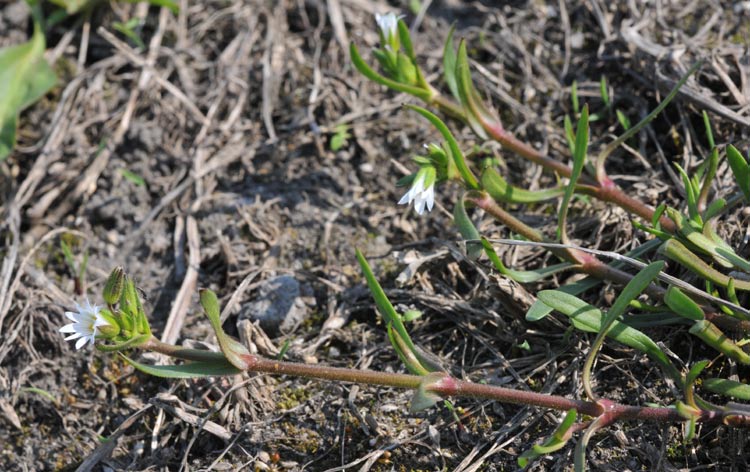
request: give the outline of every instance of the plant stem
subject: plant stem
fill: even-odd
[[[610,266],[600,260],[596,256],[571,249],[561,249],[549,248],[548,250],[563,260],[576,264],[573,269],[587,274],[602,280],[607,280],[624,286],[634,277],[628,273]],[[542,233],[522,222],[506,211],[488,194],[482,191],[473,191],[466,194],[465,203],[481,208],[512,231],[532,241],[539,242],[549,242]],[[750,332],[750,322],[730,317],[716,311],[711,305],[702,305],[707,319],[726,329],[743,332]],[[655,300],[662,301],[667,290],[655,284],[652,284],[644,291]]]
[[[662,407],[642,407],[620,404],[605,400],[595,402],[573,399],[555,395],[539,393],[459,380],[446,374],[441,379],[429,382],[428,390],[443,397],[454,396],[492,400],[507,403],[541,407],[564,411],[574,408],[581,414],[594,417],[605,415],[608,423],[621,420],[642,420],[666,422],[680,422],[684,420],[675,409]],[[252,355],[242,355],[248,366],[246,371],[333,381],[411,389],[418,390],[427,377],[416,375],[362,370],[296,363],[268,359]],[[734,412],[717,410],[715,411],[703,411],[698,421],[715,423],[725,421],[737,426],[750,426],[750,417]],[[187,351],[191,352],[190,357],[194,355],[195,350],[167,344],[153,338],[143,348],[173,356],[179,356]],[[224,357],[219,353],[205,352],[201,359]]]
[[[654,209],[642,202],[628,195],[611,180],[605,176],[600,183],[585,175],[580,177],[581,192],[606,202],[616,204],[631,214],[635,214],[650,222],[654,214]],[[485,129],[491,138],[522,157],[564,177],[571,177],[572,169],[567,165],[544,155],[530,145],[518,139],[500,125],[492,126],[487,125]],[[458,105],[441,95],[434,95],[431,104],[438,106],[441,110],[453,117],[465,122],[465,118]],[[662,215],[660,222],[663,229],[669,232],[675,232],[675,224],[669,219]]]

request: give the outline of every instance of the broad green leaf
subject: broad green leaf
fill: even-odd
[[[577,417],[577,411],[574,409],[569,409],[562,421],[550,438],[542,444],[536,444],[519,456],[517,460],[519,467],[524,468],[534,459],[558,450],[565,446],[565,445],[572,435],[571,427],[574,425]]]
[[[535,270],[524,271],[520,271],[509,269],[504,265],[491,244],[486,238],[482,237],[481,242],[488,257],[498,271],[504,275],[519,283],[529,283],[534,282],[554,274],[570,269],[574,265],[566,262],[554,265]],[[527,313],[527,320],[529,315]]]
[[[557,290],[570,295],[577,295],[602,283],[601,280],[591,277],[586,278],[559,288]],[[532,322],[537,321],[545,317],[554,310],[551,306],[537,300],[528,311],[525,316],[526,320]],[[632,258],[639,257],[655,248],[660,244],[660,240],[651,240],[629,252],[625,255]],[[608,266],[616,268],[622,267],[623,263],[619,261],[614,261]]]
[[[735,381],[719,378],[710,378],[703,381],[703,387],[712,392],[715,393],[743,400],[750,401],[750,385]]]
[[[674,286],[670,286],[667,291],[664,298],[664,302],[677,314],[688,319],[696,321],[704,319],[705,315],[703,311],[697,303],[678,288]]]
[[[29,42],[0,49],[0,161],[4,160],[11,152],[15,144],[15,137],[18,114],[43,96],[56,84],[57,78],[54,72],[44,58],[45,42],[44,36],[39,25],[35,24],[33,36]]]
[[[572,295],[556,290],[543,290],[537,294],[539,300],[568,317],[576,328],[584,332],[599,333],[602,327],[604,315],[599,309]],[[662,350],[649,337],[642,332],[615,320],[606,335],[621,343],[645,353],[661,364],[674,379],[681,377]]]
[[[470,259],[475,260],[478,258],[482,251],[482,245],[476,241],[481,237],[478,231],[466,212],[464,200],[464,196],[461,196],[456,203],[454,210],[454,222],[458,228],[463,238],[467,241],[466,245],[467,255]]]
[[[149,365],[140,363],[122,354],[120,355],[125,361],[140,371],[153,376],[164,378],[182,378],[180,379],[222,376],[229,376],[241,374],[243,371],[238,369],[227,361],[222,362],[196,362],[180,365]]]
[[[587,154],[589,134],[588,113],[588,105],[585,105],[578,122],[576,132],[575,147],[573,157],[573,166],[570,178],[563,197],[560,207],[558,217],[557,239],[567,243],[566,224],[570,201],[572,197],[585,164]]]
[[[564,194],[564,189],[560,187],[537,191],[531,191],[508,184],[506,180],[492,167],[488,167],[482,172],[481,179],[482,188],[489,193],[492,198],[499,202],[512,203],[534,203],[549,200]]]
[[[734,175],[737,183],[745,198],[745,200],[750,202],[750,168],[747,161],[741,153],[732,144],[728,144],[726,152],[727,156],[727,160]]]
[[[479,185],[474,175],[467,165],[463,154],[460,149],[456,140],[447,126],[441,119],[426,109],[418,106],[410,105],[406,105],[406,108],[411,109],[415,111],[427,119],[432,125],[436,127],[441,134],[448,145],[456,166],[464,181],[471,189],[478,189]]]

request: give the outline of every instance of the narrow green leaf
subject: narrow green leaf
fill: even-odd
[[[564,128],[566,140],[571,154],[573,154],[575,149],[575,132],[573,128],[572,122],[569,116],[565,114],[564,121]]]
[[[481,97],[474,86],[472,81],[467,52],[466,41],[462,39],[459,44],[456,65],[456,72],[457,88],[460,95],[460,101],[463,106],[466,113],[467,122],[475,133],[482,138],[486,138],[487,134],[484,128],[490,126],[496,127],[500,125],[500,121],[485,105]]]
[[[248,365],[246,358],[250,353],[244,345],[238,341],[232,338],[224,332],[222,325],[220,313],[220,307],[217,296],[213,291],[203,288],[200,292],[200,302],[217,338],[221,351],[230,363],[238,369],[243,370],[247,369]]]
[[[727,206],[727,202],[724,198],[719,198],[712,201],[704,212],[703,217],[704,221],[708,221],[719,215]]]
[[[456,61],[457,59],[455,50],[453,46],[453,36],[455,32],[455,22],[451,27],[447,36],[443,51],[443,59],[444,79],[454,98],[460,102],[461,98],[458,89],[456,74]]]
[[[182,365],[149,365],[140,363],[120,353],[120,356],[128,363],[140,371],[153,376],[164,378],[182,378],[180,379],[222,376],[228,376],[237,375],[243,372],[227,361],[223,362],[194,362]]]
[[[705,315],[703,311],[697,303],[678,288],[674,286],[670,286],[665,294],[664,301],[674,313],[691,320],[697,321],[705,318]]]
[[[467,240],[466,245],[467,255],[470,259],[475,260],[478,258],[482,251],[482,245],[476,241],[481,237],[478,231],[466,212],[464,200],[464,194],[458,200],[454,208],[454,222],[463,238]]]
[[[389,323],[387,327],[387,335],[390,342],[395,351],[402,362],[413,375],[427,375],[430,371],[426,368],[425,368],[416,356],[413,350],[410,349],[406,342],[393,328],[393,324]]]
[[[634,126],[626,131],[604,149],[597,158],[597,173],[603,173],[606,159],[613,151],[642,129],[660,113],[671,101],[677,94],[681,88],[692,74],[700,67],[703,61],[697,61],[676,84],[670,92],[658,106],[642,120]]]
[[[523,271],[519,271],[507,268],[497,254],[493,246],[486,238],[482,237],[481,242],[486,254],[497,270],[504,275],[519,283],[529,283],[537,281],[554,274],[570,269],[573,265],[570,263],[561,263],[535,270]],[[527,321],[529,316],[527,312]]]
[[[750,385],[740,382],[719,378],[710,378],[703,381],[703,387],[712,392],[746,401],[750,401]]]
[[[403,84],[383,76],[379,74],[369,67],[365,61],[361,57],[355,44],[353,42],[350,46],[350,55],[352,62],[356,69],[366,77],[375,82],[397,91],[407,93],[427,102],[431,99],[433,92],[429,90],[425,90],[411,85]]]
[[[690,328],[689,333],[694,335],[713,348],[740,363],[746,365],[750,365],[750,355],[746,352],[731,339],[724,334],[716,325],[707,320],[699,320]]]
[[[611,107],[611,103],[608,91],[606,77],[602,76],[600,80],[600,95],[605,107],[609,109]]]
[[[583,367],[582,376],[583,383],[587,393],[593,401],[597,398],[594,396],[590,378],[594,361],[603,342],[605,337],[613,327],[617,319],[624,314],[630,303],[643,293],[646,288],[650,285],[664,267],[664,261],[656,261],[639,271],[626,285],[610,309],[604,317],[600,330],[587,356]],[[653,348],[654,345],[648,348]]]
[[[543,290],[537,294],[539,300],[565,315],[569,317],[573,325],[579,330],[592,333],[599,333],[603,325],[603,313],[597,308],[572,295],[556,290]],[[679,378],[680,376],[676,369],[654,341],[642,332],[615,320],[606,335],[621,343],[645,353],[661,364],[672,378]]]
[[[356,256],[364,275],[373,298],[387,324],[391,324],[410,351],[415,352],[415,347],[407,331],[400,316],[396,311],[377,280],[374,275],[367,261],[359,249],[355,249]]]
[[[710,120],[706,111],[704,110],[702,113],[706,135],[709,144],[709,148],[713,149],[716,147],[711,127]]]
[[[750,168],[747,161],[741,153],[731,144],[729,144],[726,149],[727,159],[736,181],[746,200],[746,201],[750,202]]]
[[[54,404],[58,406],[58,400],[48,391],[40,388],[32,387],[25,387],[20,390],[27,393],[31,393],[39,395],[45,398]]]
[[[536,203],[552,199],[564,194],[565,190],[560,187],[536,191],[531,191],[508,184],[506,180],[492,167],[487,167],[483,172],[481,176],[481,182],[483,189],[489,193],[492,198],[499,202],[512,203]]]
[[[577,125],[575,147],[573,158],[573,169],[561,203],[558,215],[557,239],[567,243],[566,222],[569,205],[576,187],[577,183],[585,164],[588,146],[589,133],[588,116],[588,105],[585,105]]]
[[[567,413],[554,433],[542,444],[536,444],[519,456],[517,460],[519,467],[523,468],[527,467],[529,463],[539,457],[556,451],[563,448],[572,435],[571,427],[574,425],[577,417],[577,411],[571,408]]]
[[[571,101],[574,113],[578,115],[580,111],[580,107],[579,103],[578,94],[577,82],[578,81],[574,80],[571,86]]]

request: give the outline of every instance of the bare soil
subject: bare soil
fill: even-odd
[[[0,167],[0,470],[516,470],[516,456],[553,431],[560,414],[470,399],[454,399],[455,412],[441,405],[418,414],[408,414],[409,391],[263,376],[187,381],[162,380],[137,373],[117,357],[86,349],[77,351],[57,333],[67,311],[85,295],[97,303],[108,271],[120,264],[134,277],[147,303],[154,332],[184,344],[216,342],[196,300],[199,287],[213,288],[225,305],[234,296],[224,327],[262,354],[274,356],[285,345],[287,360],[402,372],[355,262],[354,247],[363,249],[399,310],[420,309],[424,315],[409,325],[412,335],[459,377],[580,398],[579,371],[592,337],[569,329],[567,320],[555,316],[534,325],[523,319],[537,289],[557,286],[565,277],[523,287],[495,274],[487,262],[466,259],[450,214],[460,189],[447,185],[438,189],[436,210],[422,216],[396,203],[404,191],[394,183],[413,168],[410,159],[426,143],[440,140],[434,128],[400,105],[416,101],[365,80],[349,63],[350,40],[373,62],[369,49],[378,42],[373,13],[393,10],[404,14],[430,82],[441,87],[441,50],[450,24],[468,41],[475,81],[513,133],[563,162],[569,159],[562,118],[571,112],[570,85],[576,80],[581,100],[600,110],[599,79],[606,76],[615,105],[635,123],[648,113],[697,58],[706,62],[667,111],[608,161],[609,172],[627,191],[651,204],[683,202],[672,162],[690,167],[708,153],[700,112],[709,111],[717,143],[747,148],[750,122],[750,10],[744,1],[621,2],[423,1],[424,15],[414,15],[405,4],[356,0],[183,2],[180,14],[142,4],[102,2],[87,15],[71,17],[48,30],[48,58],[60,76],[60,85],[21,116],[17,150]],[[749,446],[746,432],[704,426],[694,442],[683,446],[681,426],[623,422],[594,436],[588,451],[592,470],[745,470]],[[596,367],[597,388],[605,397],[633,404],[673,402],[676,393],[644,356],[615,344],[605,347]],[[572,212],[572,235],[582,246],[624,252],[647,239],[620,209],[576,199]],[[281,332],[250,325],[247,312],[269,281],[284,274],[299,282],[301,319]],[[0,45],[16,44],[30,35],[30,19],[24,1],[0,5]],[[509,181],[528,188],[548,187],[556,178],[500,149]],[[649,333],[690,362],[715,356],[678,328],[663,328]],[[536,249],[501,248],[503,260],[518,270],[555,262]],[[554,204],[510,208],[525,220],[552,233],[556,223]],[[592,125],[592,150],[598,150],[622,130],[613,114],[605,115]],[[88,268],[79,294],[61,251],[61,240],[69,244],[79,262],[88,254]],[[529,470],[570,470],[572,445],[534,463]],[[720,232],[744,251],[747,215],[739,211]],[[139,17],[143,51],[113,27]],[[508,230],[477,214],[484,235],[508,238]],[[606,305],[617,292],[604,286],[585,295],[590,301]],[[340,150],[331,150],[331,139],[343,124],[350,135]],[[465,149],[478,142],[473,134],[451,122]],[[717,196],[733,185],[723,166]]]

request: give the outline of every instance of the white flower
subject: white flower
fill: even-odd
[[[396,16],[393,12],[389,12],[383,15],[375,14],[376,21],[386,41],[388,41],[392,37],[397,34],[397,28],[398,20],[403,16]]]
[[[79,350],[89,342],[93,345],[98,331],[99,327],[110,324],[100,315],[100,307],[96,305],[91,305],[87,298],[84,305],[75,304],[77,312],[65,312],[65,315],[73,322],[62,327],[59,331],[62,333],[74,333],[64,339],[67,341],[70,340],[78,339],[75,346]]]
[[[422,215],[426,206],[428,211],[431,211],[434,205],[434,186],[435,180],[432,176],[430,185],[425,186],[428,172],[424,172],[420,171],[417,175],[417,177],[409,191],[399,200],[398,204],[411,204],[413,200],[416,212],[420,215]]]

